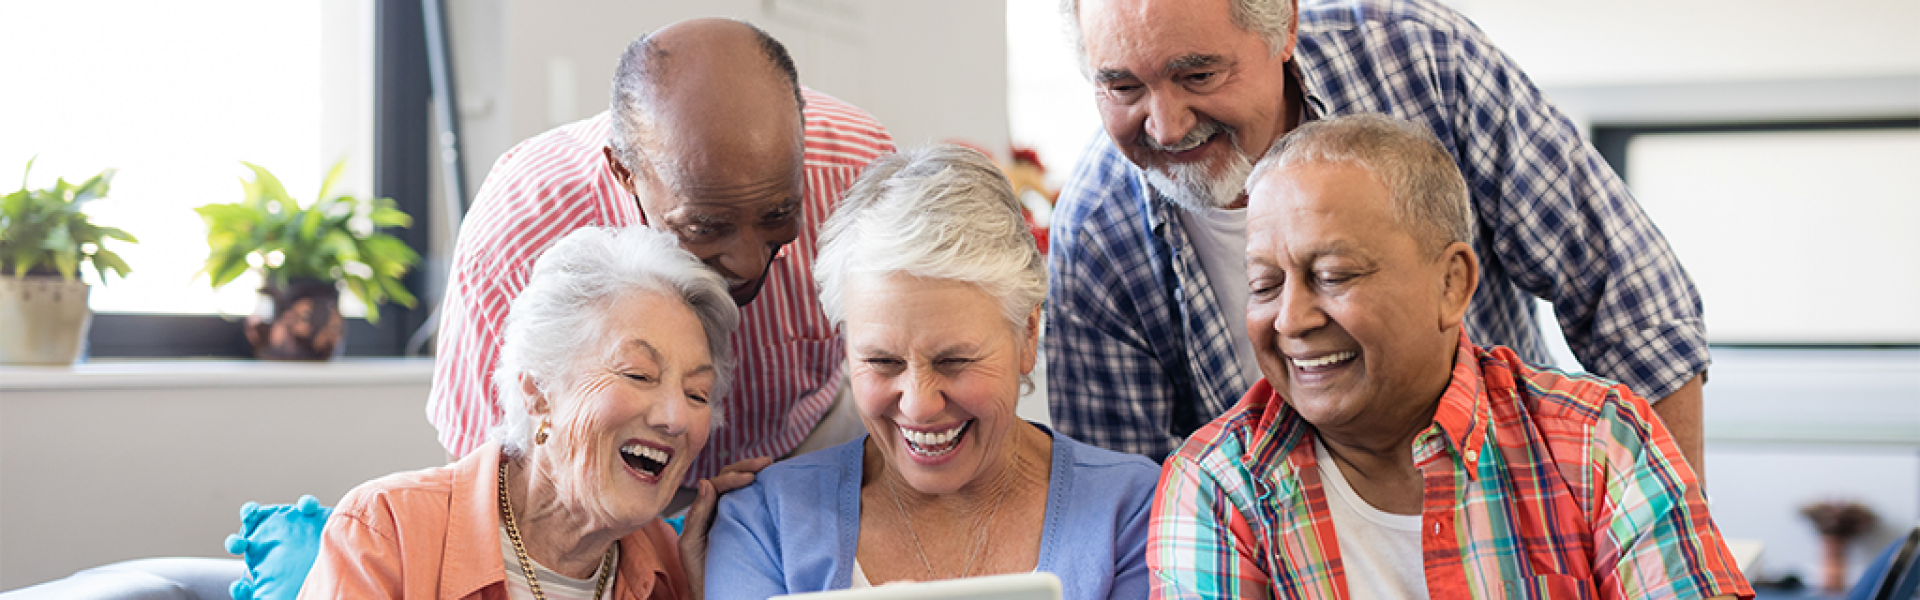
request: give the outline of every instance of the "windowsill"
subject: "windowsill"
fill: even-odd
[[[345,386],[360,385],[430,384],[433,360],[429,358],[348,358],[325,362],[297,362],[241,360],[126,360],[100,359],[67,367],[0,366],[0,391],[115,389]]]

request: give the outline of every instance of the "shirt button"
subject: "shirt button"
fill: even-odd
[[[1469,450],[1466,455],[1469,461],[1477,461],[1479,456],[1478,450]]]

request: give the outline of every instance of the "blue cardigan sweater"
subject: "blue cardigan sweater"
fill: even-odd
[[[712,528],[706,562],[705,594],[713,598],[763,598],[773,595],[849,588],[858,537],[863,449],[866,435],[847,443],[777,463],[760,472],[753,484],[723,496]],[[1160,469],[1146,458],[1088,446],[1041,427],[1053,439],[1052,468],[1037,569],[1060,577],[1065,599],[1146,598],[1149,584],[1144,554],[1151,500]]]

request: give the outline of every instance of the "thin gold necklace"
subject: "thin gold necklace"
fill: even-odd
[[[896,487],[891,478],[882,473],[883,479],[886,483],[891,496],[914,544],[918,555],[928,575],[929,582],[938,579],[933,570],[924,549],[911,524],[912,519],[905,510]],[[1000,493],[978,534],[972,551],[960,577],[964,578],[970,575],[984,545],[985,540],[1000,506],[1011,493]],[[1015,456],[1017,459],[1018,452],[1016,448]]]
[[[545,600],[544,596],[516,525],[508,492],[507,476],[508,470],[507,461],[503,459],[500,464],[499,477],[499,490],[500,506],[506,529],[533,596],[538,600]],[[611,575],[618,541],[608,548],[602,562],[594,596],[595,600],[602,598]]]

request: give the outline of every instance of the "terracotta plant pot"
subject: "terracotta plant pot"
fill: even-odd
[[[0,276],[0,364],[43,365],[72,365],[83,352],[92,314],[88,306],[89,286],[78,280],[69,281],[57,275],[23,277]]]
[[[344,348],[343,340],[344,328],[339,306],[340,293],[336,283],[313,280],[294,280],[284,287],[269,286],[260,290],[262,295],[270,300],[271,315],[256,314],[248,317],[245,331],[256,358],[264,360],[329,360],[340,355]]]

